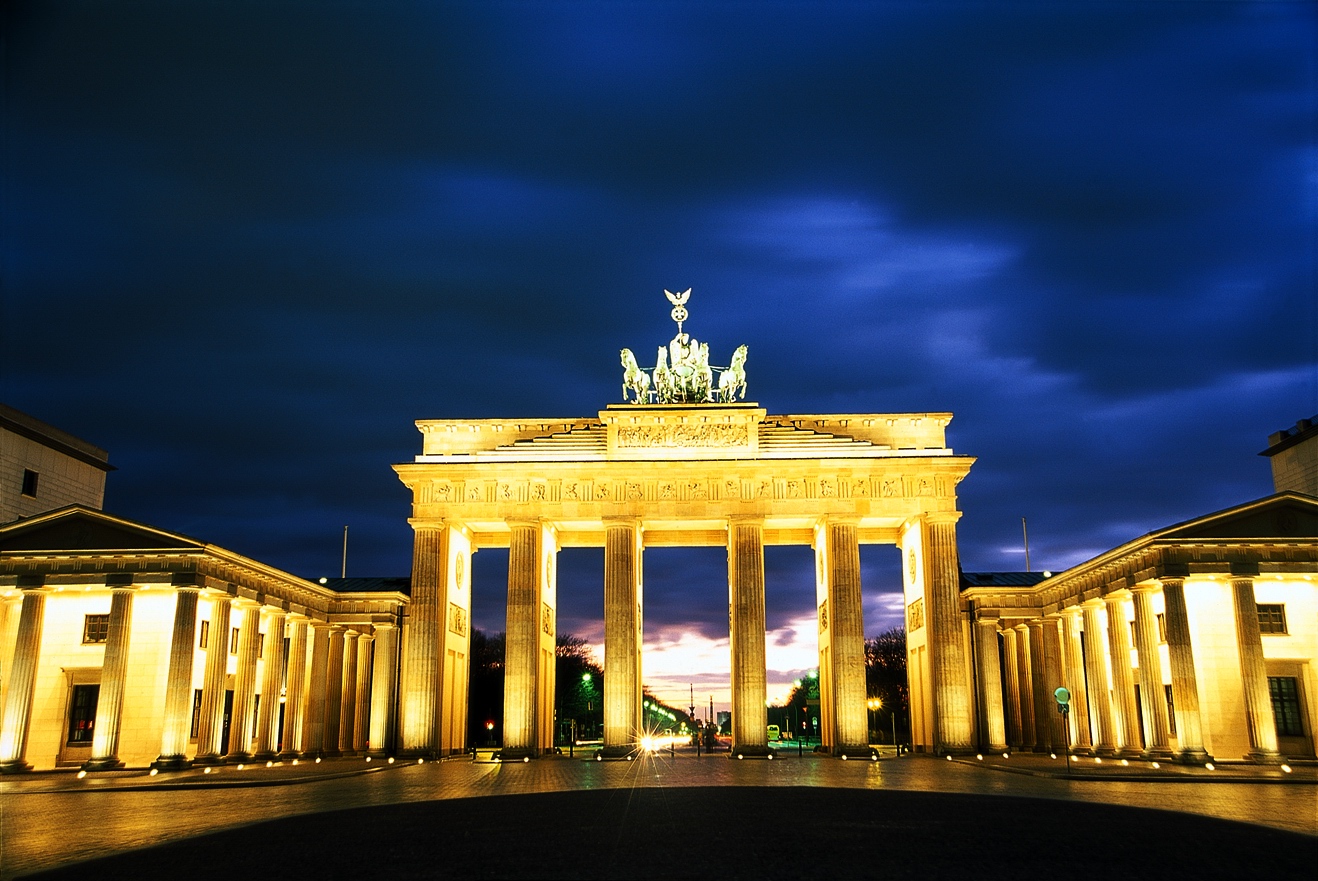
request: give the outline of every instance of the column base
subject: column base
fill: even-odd
[[[1214,758],[1201,748],[1197,749],[1188,749],[1177,752],[1174,757],[1175,763],[1190,765],[1202,765],[1206,763],[1214,761]]]
[[[85,771],[101,771],[122,769],[125,764],[116,757],[111,757],[95,758],[87,761],[80,768]]]
[[[1114,747],[1108,746],[1100,746],[1095,748],[1094,753],[1095,756],[1105,758],[1114,758],[1119,756],[1120,751]]]
[[[20,759],[6,762],[0,762],[0,774],[17,774],[30,772],[33,769],[31,765]]]
[[[258,751],[252,755],[252,760],[257,762],[264,761],[275,761],[279,758],[277,753],[271,749],[267,751]]]
[[[245,752],[228,754],[225,758],[225,762],[229,764],[245,764],[253,762],[256,758],[253,754]]]
[[[193,764],[203,766],[215,766],[225,764],[225,757],[215,754],[208,754],[206,755],[198,755],[194,757]]]
[[[193,763],[186,755],[170,756],[165,756],[161,755],[149,767],[159,771],[175,771],[186,770],[192,767]]]
[[[388,759],[392,754],[388,750],[380,749],[372,749],[365,752],[366,756],[372,759]]]
[[[286,750],[278,753],[275,757],[276,761],[289,761],[301,758],[301,753],[296,750]]]
[[[737,760],[748,758],[753,759],[774,759],[776,752],[766,745],[752,744],[744,744],[742,745],[735,745],[731,748],[729,758]]]
[[[1156,761],[1171,761],[1176,757],[1170,748],[1163,748],[1158,748],[1148,749],[1143,752],[1141,757],[1147,760]]]
[[[830,754],[842,760],[858,759],[868,761],[875,761],[879,758],[877,750],[867,745],[855,745],[849,746],[835,747]]]
[[[1244,756],[1245,760],[1255,764],[1268,765],[1279,765],[1284,763],[1285,757],[1275,751],[1252,751]]]
[[[611,761],[620,760],[632,760],[640,754],[640,747],[636,744],[625,744],[621,745],[606,745],[597,750],[596,755],[597,760],[607,760]]]
[[[345,754],[340,750],[336,748],[331,750],[325,750],[319,754],[325,758],[336,758],[341,757]]]

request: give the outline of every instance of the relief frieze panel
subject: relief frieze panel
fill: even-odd
[[[621,448],[722,448],[748,446],[750,442],[749,428],[745,425],[647,425],[618,428],[617,445]]]

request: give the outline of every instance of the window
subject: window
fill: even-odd
[[[207,647],[209,631],[209,621],[204,620],[200,622],[199,648],[204,649]]]
[[[1166,625],[1165,614],[1161,613],[1157,613],[1155,617],[1157,627],[1158,639],[1160,643],[1167,643],[1166,630]]]
[[[231,629],[231,634],[229,652],[231,654],[237,654],[240,630],[237,626]]]
[[[190,739],[196,739],[198,735],[200,717],[201,713],[202,696],[203,692],[202,689],[195,689],[191,720]]]
[[[37,490],[39,475],[37,472],[28,469],[24,469],[22,483],[22,495],[31,498],[35,498],[37,494]]]
[[[1288,634],[1284,604],[1258,604],[1257,609],[1261,634]]]
[[[93,740],[93,733],[99,690],[99,684],[74,685],[72,689],[68,719],[68,728],[67,743],[71,745],[90,745]]]
[[[1171,685],[1164,685],[1168,715],[1169,733],[1172,736],[1176,736],[1176,722],[1175,707],[1173,697],[1173,690]]]
[[[83,639],[83,644],[98,644],[107,642],[108,636],[110,614],[89,614],[85,616]]]
[[[1282,737],[1303,737],[1304,733],[1300,710],[1298,681],[1296,677],[1278,676],[1268,678],[1269,691],[1273,707],[1277,736]]]

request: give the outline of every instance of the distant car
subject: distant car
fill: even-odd
[[[781,733],[780,726],[776,725],[767,725],[767,736],[769,741],[779,741],[781,738]]]

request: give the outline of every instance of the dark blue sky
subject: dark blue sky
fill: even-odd
[[[3,401],[111,451],[107,510],[205,539],[305,576],[337,575],[342,525],[351,526],[350,574],[404,574],[410,567],[409,498],[388,467],[421,451],[415,418],[590,415],[620,397],[619,347],[650,351],[673,334],[662,290],[693,288],[688,329],[720,355],[748,343],[749,397],[775,413],[951,411],[950,445],[980,459],[961,488],[962,565],[971,570],[1022,569],[1020,517],[1029,517],[1033,568],[1060,569],[1158,527],[1270,493],[1266,436],[1318,411],[1315,237],[1318,232],[1318,5],[1311,3],[235,3],[11,3],[4,22],[3,299],[0,334]],[[662,554],[647,571],[651,621],[715,635],[726,626],[722,561]],[[809,558],[789,551],[770,554],[770,627],[808,610]],[[568,554],[589,598],[562,629],[593,630],[599,560]],[[870,591],[895,588],[883,549],[865,551]],[[495,552],[478,554],[477,578],[502,579]],[[498,583],[476,621],[499,630]]]

